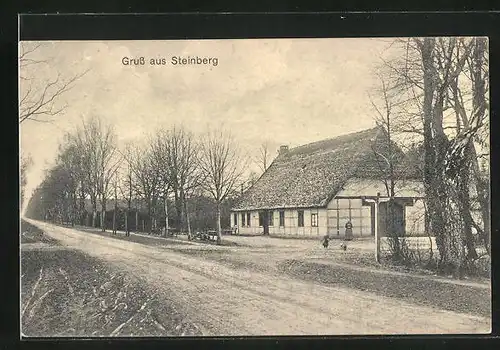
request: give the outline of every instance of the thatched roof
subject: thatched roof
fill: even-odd
[[[324,207],[350,178],[360,178],[379,179],[384,176],[382,171],[383,159],[375,153],[387,154],[387,136],[382,128],[377,127],[370,129],[308,144],[293,148],[283,154],[279,155],[257,182],[245,193],[232,209],[235,210],[245,210],[291,208]],[[396,177],[415,178],[414,170],[408,171],[406,163],[404,167],[396,167]],[[393,145],[396,157],[403,165],[404,154],[397,146]]]

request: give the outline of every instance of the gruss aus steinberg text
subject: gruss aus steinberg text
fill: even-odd
[[[130,57],[124,56],[121,61],[123,65],[130,66],[138,66],[149,65],[154,66],[171,65],[175,66],[194,65],[205,65],[218,66],[220,60],[216,57],[211,57],[189,56],[171,56],[169,60],[167,57],[145,58],[144,56],[138,57]]]

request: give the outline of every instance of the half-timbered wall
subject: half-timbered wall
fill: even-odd
[[[333,198],[326,208],[273,210],[273,219],[269,226],[269,235],[292,236],[304,236],[317,237],[327,235],[341,238],[345,236],[345,225],[349,220],[353,224],[353,237],[366,237],[374,235],[374,217],[372,219],[373,205],[363,205],[362,198]],[[405,227],[406,235],[418,236],[425,235],[425,212],[423,200],[419,199],[411,206],[405,206]],[[246,212],[231,212],[231,227],[237,226],[239,234],[263,234],[264,228],[259,219],[259,211],[246,211]],[[303,213],[303,227],[299,227],[299,213],[302,209]],[[283,225],[280,224],[280,210],[284,213]],[[237,223],[234,219],[235,213],[237,214]],[[247,222],[250,217],[250,226]],[[314,220],[312,215],[316,215]]]
[[[338,236],[343,237],[345,234],[345,224],[349,221],[351,221],[353,228],[353,235],[359,237],[368,236],[372,235],[372,229],[371,206],[362,206],[362,200],[358,198],[335,198],[327,205],[328,218],[327,229],[330,236]]]
[[[327,210],[323,208],[314,209],[280,209],[272,210],[273,216],[272,225],[269,225],[269,235],[278,235],[309,236],[313,237],[326,235],[327,231]],[[231,226],[235,227],[234,213],[237,213],[237,225],[239,234],[263,234],[264,228],[259,221],[259,211],[248,211],[246,212],[233,212],[231,216]],[[303,211],[303,226],[299,226],[299,211]],[[249,226],[246,218],[243,226],[242,215],[247,217],[249,212],[251,220]],[[280,225],[280,212],[282,211],[284,215],[282,225]],[[269,216],[271,216],[270,211],[269,212]]]

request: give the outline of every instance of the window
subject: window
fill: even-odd
[[[250,213],[247,213],[247,226],[249,227],[251,226],[251,222]]]
[[[268,225],[270,226],[274,226],[274,212],[272,211],[270,211],[268,215]]]
[[[235,212],[233,216],[234,218],[234,225],[237,226],[238,224],[238,214],[236,213]]]
[[[298,213],[298,227],[304,227],[304,212],[303,210],[299,210]]]
[[[247,214],[243,213],[241,215],[242,222],[242,226],[245,226],[245,221],[246,215]]]
[[[279,225],[280,227],[284,227],[285,219],[284,211],[282,210],[283,211],[279,211]]]
[[[312,213],[311,216],[311,226],[314,227],[318,227],[318,219],[317,215],[319,214],[316,213]]]

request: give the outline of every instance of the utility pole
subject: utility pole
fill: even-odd
[[[379,203],[385,202],[389,202],[390,198],[381,198],[380,193],[379,191],[376,198],[364,199],[366,203],[374,203],[374,211],[375,221],[374,225],[375,241],[375,258],[377,263],[380,263],[380,239],[378,230],[379,212]]]

